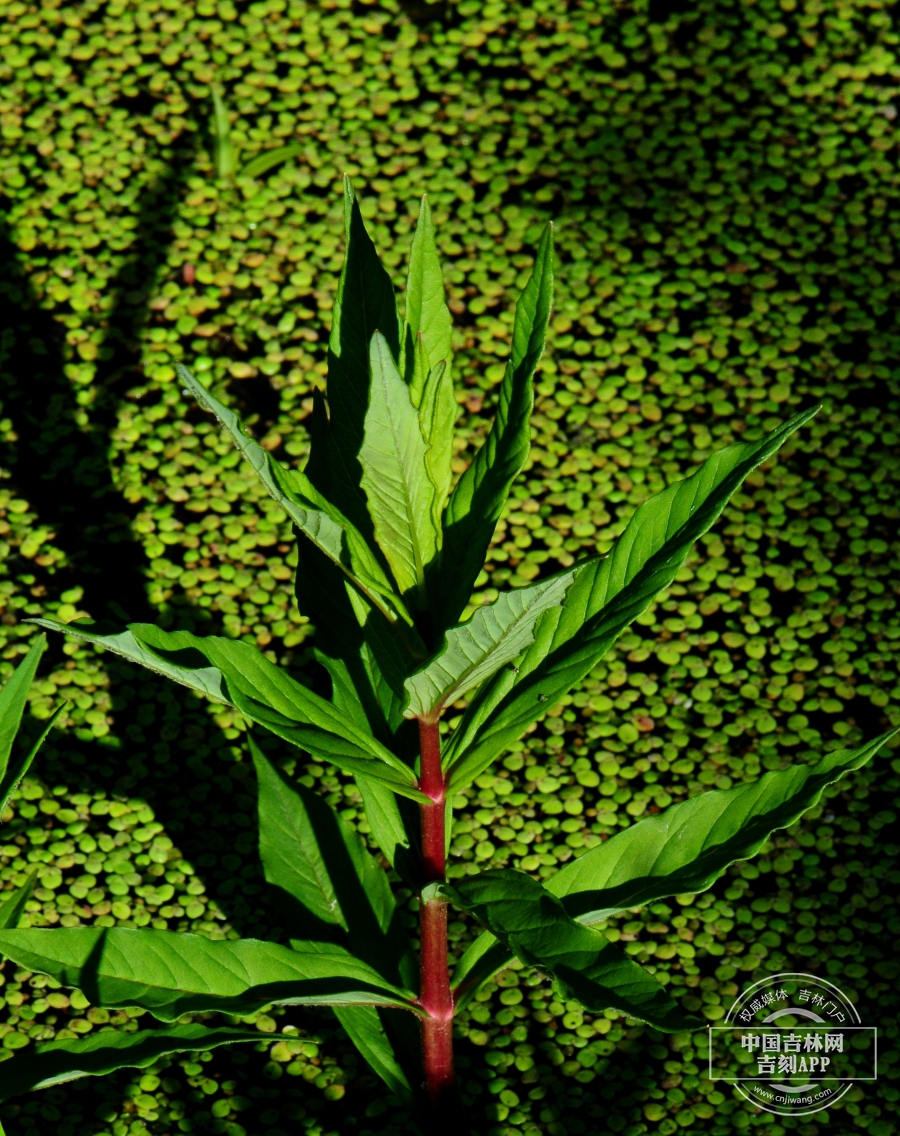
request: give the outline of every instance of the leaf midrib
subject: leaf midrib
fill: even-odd
[[[381,367],[379,378],[384,395],[384,407],[390,426],[392,440],[397,454],[400,459],[400,482],[404,508],[413,552],[416,575],[416,589],[421,591],[424,584],[424,565],[409,484],[405,475],[405,447],[401,442],[401,435],[397,428],[385,380],[385,368]]]
[[[482,665],[487,654],[499,650],[514,634],[523,622],[527,622],[534,607],[539,604],[545,592],[541,592],[535,599],[533,603],[525,606],[515,618],[514,622],[510,625],[497,641],[482,651],[481,657],[472,662],[440,699],[435,708],[439,711],[461,690],[468,676]],[[459,646],[460,652],[465,658],[465,654]],[[553,585],[549,582],[548,587]]]

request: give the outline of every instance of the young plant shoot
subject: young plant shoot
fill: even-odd
[[[346,257],[335,300],[327,388],[315,401],[305,470],[286,469],[248,434],[233,411],[182,367],[181,380],[202,408],[212,412],[295,527],[298,545],[297,602],[316,628],[317,658],[331,679],[330,700],[312,691],[249,642],[136,623],[122,628],[34,621],[99,645],[237,710],[251,722],[356,779],[374,846],[419,900],[419,936],[414,941],[403,929],[388,873],[357,832],[315,793],[285,778],[251,740],[259,787],[259,850],[267,881],[278,892],[289,922],[288,942],[210,940],[195,934],[131,928],[1,929],[0,950],[20,965],[82,989],[96,1006],[142,1006],[164,1025],[160,1030],[55,1043],[2,1065],[4,1092],[150,1060],[147,1055],[238,1040],[239,1030],[183,1023],[184,1014],[213,1011],[243,1015],[270,1003],[331,1006],[354,1043],[394,1094],[418,1108],[426,1132],[465,1131],[454,1113],[453,1017],[491,977],[515,959],[547,972],[563,997],[596,1012],[612,1008],[665,1032],[696,1028],[667,989],[603,933],[603,921],[615,912],[710,887],[732,862],[755,854],[773,830],[790,825],[818,801],[825,787],[866,762],[891,735],[722,791],[708,791],[615,834],[543,882],[515,869],[447,877],[450,802],[587,675],[628,625],[675,579],[695,540],[711,527],[743,480],[817,412],[798,413],[765,438],[724,448],[637,509],[609,553],[517,587],[469,613],[467,607],[513,481],[528,460],[534,372],[542,355],[552,296],[552,235],[548,227],[516,309],[510,354],[489,434],[455,485],[450,471],[455,413],[451,328],[429,207],[423,200],[409,260],[404,318],[347,182],[345,189]],[[464,910],[485,928],[450,974],[447,938],[448,906]],[[442,731],[444,711],[463,700],[467,703],[455,730]]]

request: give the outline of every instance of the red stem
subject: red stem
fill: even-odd
[[[445,900],[433,899],[420,905],[421,950],[421,989],[419,1003],[428,1015],[422,1021],[422,1048],[425,1084],[432,1106],[436,1107],[453,1096],[455,1084],[452,1044],[454,1005],[450,986],[447,953],[447,908]],[[419,788],[434,803],[421,805],[423,885],[445,880],[446,856],[445,813],[446,797],[441,761],[438,722],[419,721],[421,763]]]

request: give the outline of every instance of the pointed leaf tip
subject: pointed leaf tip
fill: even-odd
[[[500,387],[497,410],[490,432],[450,495],[444,524],[442,557],[436,575],[434,590],[444,629],[457,621],[467,602],[487,556],[487,550],[514,479],[519,475],[531,451],[530,420],[534,399],[533,378],[543,352],[551,308],[553,287],[552,242],[549,231],[545,230],[538,248],[530,278],[523,289],[515,309],[511,352]]]
[[[714,453],[694,475],[672,484],[639,507],[607,555],[582,573],[557,615],[547,615],[541,625],[541,634],[527,655],[513,683],[498,675],[475,696],[447,748],[446,757],[455,791],[469,784],[496,756],[591,670],[623,631],[676,576],[695,540],[710,528],[747,475],[780,448],[784,441],[817,412],[813,409],[795,415],[766,437],[749,443],[737,443]],[[463,484],[462,478],[454,492],[454,500]]]
[[[83,1077],[105,1075],[123,1068],[146,1068],[163,1056],[175,1052],[202,1051],[226,1044],[242,1042],[258,1042],[260,1038],[258,1031],[229,1027],[209,1029],[199,1024],[187,1024],[161,1029],[124,1033],[117,1030],[109,1030],[86,1037],[62,1039],[41,1044],[3,1064],[0,1070],[0,1101],[37,1089],[48,1087]]]
[[[673,895],[703,892],[733,863],[755,855],[773,831],[790,826],[819,801],[825,788],[866,763],[899,731],[898,727],[857,748],[832,751],[814,764],[798,764],[764,774],[759,780],[724,790],[709,790],[627,828],[564,867],[547,881],[547,890],[561,898],[568,913],[583,923],[592,924],[618,911],[648,904]]]

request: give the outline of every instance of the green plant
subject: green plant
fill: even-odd
[[[237,150],[232,139],[228,108],[219,89],[213,86],[211,93],[213,104],[213,114],[211,128],[216,176],[224,180],[232,177],[237,172]],[[248,162],[239,170],[239,176],[255,178],[261,176],[285,161],[297,156],[303,152],[304,147],[298,143],[291,143],[264,151]]]
[[[237,154],[232,140],[228,110],[220,91],[217,87],[213,87],[211,92],[213,103],[212,132],[214,147],[214,163],[216,175],[219,179],[225,179],[231,177],[235,172],[237,161]]]
[[[296,142],[265,151],[249,161],[240,171],[240,177],[259,177],[281,163],[299,155],[303,150],[303,146]]]
[[[99,1006],[139,1005],[165,1023],[209,1010],[242,1015],[269,1003],[330,1005],[364,1057],[395,1093],[411,1100],[422,1077],[432,1109],[430,1131],[453,1120],[452,1020],[485,981],[515,958],[549,972],[561,993],[593,1011],[610,1007],[670,1033],[695,1027],[662,984],[594,926],[615,912],[710,886],[732,862],[754,855],[772,830],[792,824],[841,775],[864,764],[893,733],[733,789],[711,791],[624,830],[541,883],[522,872],[495,870],[447,882],[446,855],[451,801],[591,670],[629,624],[675,579],[694,541],[709,529],[741,482],[817,411],[804,411],[761,439],[715,452],[695,473],[652,497],[636,512],[609,552],[504,594],[461,621],[511,486],[528,458],[533,375],[543,350],[552,290],[551,232],[546,230],[516,311],[510,355],[489,436],[454,486],[450,472],[454,418],[449,319],[428,204],[423,200],[410,256],[404,321],[347,182],[345,186],[346,256],[334,308],[326,399],[319,395],[312,419],[310,457],[304,472],[286,469],[246,433],[239,419],[183,367],[179,375],[199,404],[213,411],[297,531],[297,597],[301,610],[315,617],[320,660],[332,682],[330,701],[307,689],[250,643],[134,623],[124,629],[34,620],[115,652],[240,711],[247,719],[356,778],[374,840],[396,873],[419,893],[420,961],[401,927],[387,875],[353,829],[310,790],[288,783],[251,741],[259,784],[260,853],[267,881],[295,908],[290,945],[257,940],[211,941],[196,935],[122,928],[0,931],[0,949],[22,965],[82,989]],[[450,976],[447,954],[447,906],[452,902],[486,928]],[[140,1041],[177,1048],[236,1039],[235,1032],[183,1024]],[[388,1009],[404,1009],[419,1022],[422,1070],[419,1074],[404,1020],[392,1021]],[[74,1041],[52,1051],[58,1068],[84,1069]],[[442,747],[441,718],[463,698],[462,719]],[[97,1036],[91,1052],[98,1063],[126,1043]],[[18,1088],[36,1084],[28,1063],[16,1058]]]

